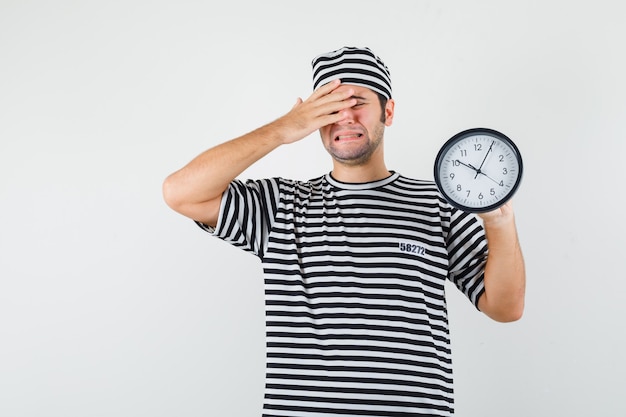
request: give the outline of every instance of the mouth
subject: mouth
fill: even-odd
[[[359,139],[364,136],[363,135],[362,133],[358,133],[354,132],[356,133],[343,134],[335,135],[334,140],[335,142],[353,140]]]

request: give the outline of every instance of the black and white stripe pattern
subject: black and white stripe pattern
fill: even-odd
[[[313,88],[315,89],[335,79],[341,79],[342,83],[363,86],[381,94],[388,99],[391,98],[391,91],[392,93],[390,74],[388,69],[381,59],[376,56],[369,48],[344,47],[338,50],[317,56],[312,62],[313,72]]]
[[[327,175],[308,182],[273,179],[233,183],[224,195],[216,235],[261,257],[264,269],[266,305],[267,366],[264,416],[314,417],[331,416],[404,416],[423,415],[450,416],[453,411],[452,365],[444,289],[445,280],[449,279],[476,304],[483,289],[483,270],[487,252],[483,229],[474,217],[452,208],[442,199],[433,182],[412,180],[395,173],[385,180],[364,184],[342,184]]]

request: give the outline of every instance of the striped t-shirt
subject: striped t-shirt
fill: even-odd
[[[330,174],[305,182],[277,178],[243,182],[236,179],[224,194],[216,230],[204,227],[221,238],[258,256],[262,262],[265,284],[267,362],[263,416],[315,417],[332,416],[447,416],[453,413],[452,366],[444,284],[448,278],[476,305],[483,290],[483,276],[487,250],[483,228],[476,218],[453,208],[444,201],[433,182],[416,180],[393,173],[388,178],[375,182],[356,184],[338,182]]]

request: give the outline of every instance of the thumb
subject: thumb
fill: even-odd
[[[296,108],[298,106],[303,103],[303,101],[299,96],[296,101],[296,102],[292,108],[292,110]]]

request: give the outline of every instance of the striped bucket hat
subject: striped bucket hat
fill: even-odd
[[[317,89],[318,87],[336,79],[341,79],[343,83],[367,87],[389,99],[391,98],[391,85],[390,72],[382,60],[378,57],[367,47],[360,48],[354,47],[343,47],[343,48],[327,53],[315,57],[312,62],[313,72],[313,90]]]

